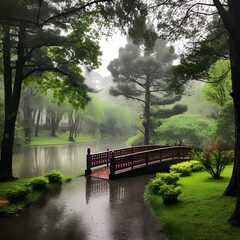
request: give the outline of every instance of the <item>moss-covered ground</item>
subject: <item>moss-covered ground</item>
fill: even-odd
[[[161,229],[166,236],[171,240],[240,240],[240,229],[231,226],[228,221],[234,210],[236,202],[236,198],[223,196],[223,193],[229,182],[232,171],[232,165],[230,165],[225,168],[221,178],[216,180],[210,178],[210,175],[204,171],[190,174],[192,175],[188,177],[181,177],[179,182],[182,186],[182,193],[179,197],[179,202],[173,205],[165,206],[161,198],[156,195],[149,196],[146,191],[146,196],[149,201],[153,211],[161,220]]]

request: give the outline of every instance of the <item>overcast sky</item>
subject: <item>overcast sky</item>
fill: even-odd
[[[124,47],[127,43],[127,37],[122,35],[119,33],[118,33],[111,37],[107,40],[104,38],[100,41],[101,51],[103,52],[102,59],[102,64],[100,68],[96,70],[95,71],[101,74],[103,77],[111,75],[111,74],[107,69],[108,64],[109,66],[110,61],[118,57],[118,51],[120,47]],[[179,41],[175,43],[175,49],[177,54],[179,54],[182,50],[184,46],[182,45],[184,44]],[[173,61],[173,65],[179,64],[179,59]]]
[[[112,60],[118,57],[118,51],[120,47],[124,47],[126,45],[127,41],[127,40],[126,36],[122,36],[119,32],[118,34],[116,34],[112,37],[107,40],[103,39],[100,41],[101,51],[103,52],[102,59],[102,65],[98,70],[94,70],[98,72],[103,76],[107,76],[110,75],[110,72],[106,69],[111,60]]]

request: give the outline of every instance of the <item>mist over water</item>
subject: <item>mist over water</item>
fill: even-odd
[[[84,172],[86,167],[86,158],[87,148],[90,147],[91,149],[91,153],[101,152],[107,150],[107,148],[112,149],[116,149],[126,147],[125,143],[126,139],[116,139],[108,139],[100,140],[91,143],[77,144],[63,145],[44,147],[36,146],[38,147],[24,147],[20,153],[13,155],[13,176],[21,178],[27,178],[39,176],[43,175],[45,173],[55,169],[59,170],[63,175],[68,176],[79,174]]]

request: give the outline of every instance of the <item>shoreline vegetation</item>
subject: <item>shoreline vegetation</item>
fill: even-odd
[[[17,179],[13,181],[4,182],[0,182],[0,217],[6,217],[10,216],[17,215],[22,212],[30,205],[35,202],[39,200],[49,191],[59,187],[64,183],[66,183],[70,181],[75,178],[79,177],[84,176],[84,173],[76,175],[72,176],[65,177],[67,176],[62,176],[61,179],[61,184],[59,184],[52,183],[48,182],[45,189],[43,190],[33,190],[29,193],[27,195],[26,199],[22,201],[18,201],[13,203],[9,203],[7,199],[7,197],[9,190],[13,191],[22,189],[26,188],[30,183],[31,185],[31,181],[35,179],[39,179],[39,177],[31,178]]]
[[[21,201],[14,203],[10,203],[7,199],[7,192],[10,190],[15,190],[19,189],[24,188],[35,178],[24,178],[22,179],[18,179],[11,181],[4,182],[0,182],[0,216],[8,216],[17,215],[26,209],[30,205],[35,202],[41,199],[47,191],[49,191],[60,186],[57,184],[53,184],[47,183],[46,189],[43,191],[33,191],[30,193],[25,201]],[[32,136],[30,143],[23,145],[26,146],[45,146],[64,145],[71,144],[88,143],[93,142],[98,140],[98,138],[94,137],[84,134],[78,134],[74,142],[68,140],[69,135],[69,131],[58,133],[56,137],[50,136],[50,132],[46,130],[39,131],[39,136],[37,137]],[[62,183],[68,182],[75,178],[79,177],[84,176],[84,173],[76,175],[67,177],[62,175]]]
[[[39,133],[39,137],[32,136],[31,138],[31,142],[24,145],[27,146],[45,146],[60,145],[75,144],[84,143],[88,143],[93,142],[98,140],[99,138],[91,136],[84,134],[78,134],[74,142],[68,140],[69,136],[69,131],[64,132],[60,133],[57,133],[57,136],[50,136],[50,131],[45,130],[41,130]]]
[[[161,230],[170,240],[190,240],[194,239],[203,240],[238,240],[240,235],[240,229],[231,226],[227,219],[230,217],[235,206],[236,201],[236,197],[223,196],[223,193],[230,179],[233,167],[232,165],[227,165],[220,179],[212,179],[207,172],[203,171],[199,172],[192,172],[190,176],[180,177],[179,183],[182,188],[182,192],[178,198],[177,204],[167,205],[164,204],[162,198],[158,195],[150,195],[147,187],[145,193],[145,198],[149,201],[152,211],[161,220]]]

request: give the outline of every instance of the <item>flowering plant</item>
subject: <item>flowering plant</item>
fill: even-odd
[[[203,154],[201,154],[201,158],[200,161],[201,161],[204,168],[213,178],[219,178],[226,165],[227,164],[233,160],[234,155],[233,146],[232,144],[222,140],[223,139],[219,138],[216,141],[212,143],[208,142],[206,146],[205,146],[203,150]]]

